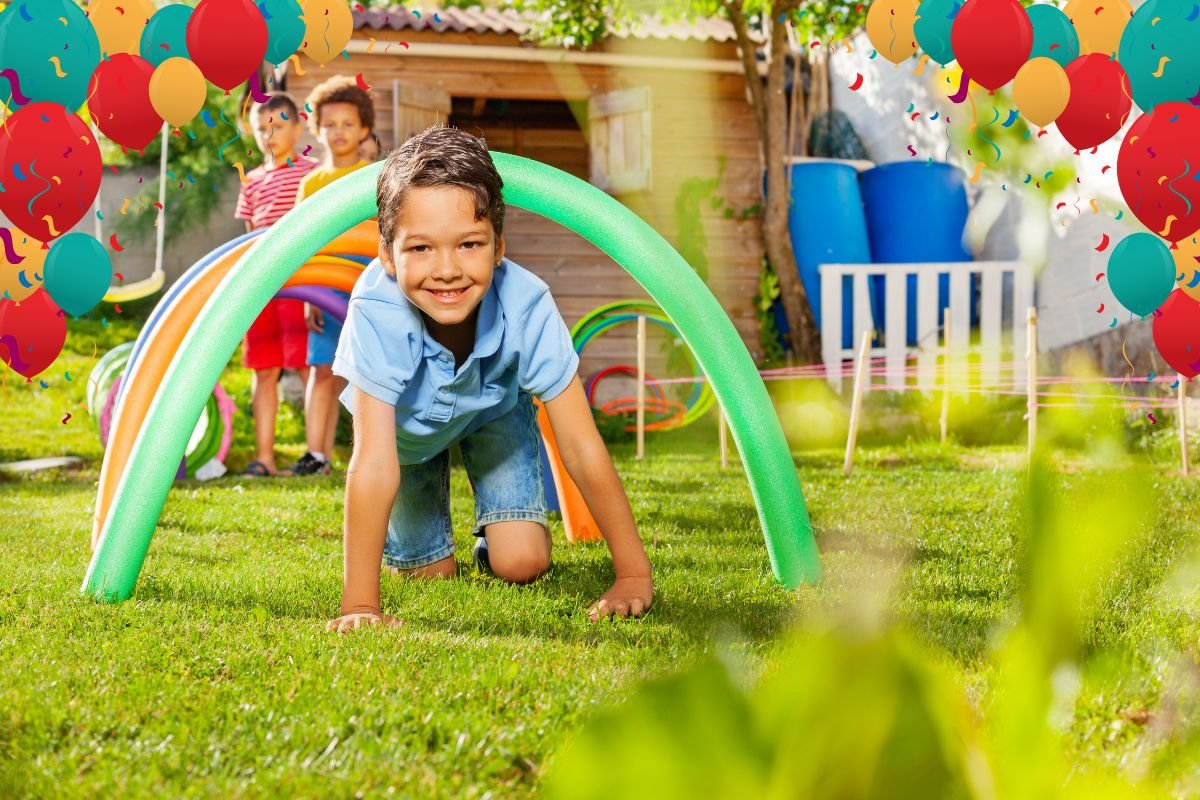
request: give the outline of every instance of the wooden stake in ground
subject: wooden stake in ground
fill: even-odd
[[[853,468],[853,460],[861,411],[862,396],[867,378],[866,374],[870,351],[870,342],[873,331],[867,330],[863,332],[857,356],[851,411],[844,463],[844,474],[849,477]]]
[[[637,447],[636,458],[640,460],[644,459],[645,450],[644,446],[645,430],[645,377],[646,355],[646,318],[643,314],[637,317],[637,404],[636,418],[637,438]]]
[[[1028,430],[1028,449],[1029,459],[1031,465],[1035,447],[1037,430],[1037,314],[1036,307],[1031,306],[1028,310],[1027,359],[1027,408]]]
[[[728,469],[728,452],[726,423],[722,405],[718,402],[718,423],[719,437],[720,465],[722,469]]]
[[[950,337],[951,309],[948,305],[943,312],[943,400],[940,421],[940,441],[944,446],[948,437],[948,421],[950,402],[950,380],[949,371],[951,354],[950,349]]]
[[[1186,380],[1183,375],[1178,375],[1178,395],[1179,411],[1178,415],[1181,452],[1182,473],[1184,477],[1189,477],[1190,469],[1189,446],[1187,424],[1187,405]]]

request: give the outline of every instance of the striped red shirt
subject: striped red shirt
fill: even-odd
[[[249,221],[255,230],[272,225],[295,206],[299,186],[305,176],[319,165],[317,160],[303,156],[292,156],[290,166],[286,165],[267,170],[264,165],[251,170],[241,188],[234,216],[238,219]]]

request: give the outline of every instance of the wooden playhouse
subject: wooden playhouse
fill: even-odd
[[[289,62],[279,82],[300,103],[316,84],[334,74],[361,75],[372,88],[377,117],[376,132],[385,151],[431,124],[446,123],[483,136],[490,148],[543,161],[602,188],[641,215],[698,269],[756,358],[759,351],[754,299],[763,251],[759,218],[742,213],[760,202],[761,168],[759,139],[731,24],[721,19],[668,24],[650,18],[587,51],[537,46],[521,40],[531,21],[515,12],[479,9],[447,9],[418,16],[395,6],[354,12],[356,30],[344,56],[319,69],[304,59],[301,69]],[[505,233],[509,256],[547,281],[569,326],[600,304],[648,296],[623,269],[584,239],[537,215],[513,207],[507,215]],[[635,328],[626,324],[586,348],[580,374],[585,378],[606,366],[635,363]],[[649,373],[663,369],[663,351],[652,332],[649,345]],[[606,393],[629,393],[630,386],[617,386]]]

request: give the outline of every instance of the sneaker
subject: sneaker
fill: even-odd
[[[478,537],[473,550],[473,558],[475,565],[478,570],[487,574],[493,574],[490,565],[487,541],[485,537]]]
[[[328,461],[318,459],[310,452],[306,452],[293,466],[281,473],[286,476],[294,476],[327,475],[331,473],[332,469],[331,465]]]

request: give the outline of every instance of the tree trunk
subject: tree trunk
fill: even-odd
[[[727,0],[723,4],[735,29],[742,52],[742,60],[762,139],[762,150],[766,164],[768,189],[765,201],[763,224],[764,243],[768,259],[775,269],[781,292],[781,299],[790,330],[790,348],[801,363],[821,363],[820,336],[807,294],[800,279],[789,231],[789,196],[784,161],[787,118],[784,90],[787,34],[785,24],[772,24],[769,46],[771,55],[765,91],[760,90],[760,81],[744,15],[737,0]],[[770,12],[773,19],[798,7],[798,0],[773,4]]]

